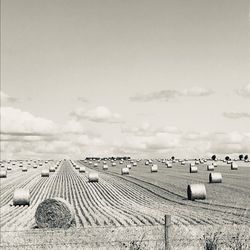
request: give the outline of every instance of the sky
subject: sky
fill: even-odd
[[[138,158],[168,158],[173,155],[182,158],[204,157],[213,154],[223,155],[227,154],[234,155],[250,153],[250,70],[249,1],[245,0],[154,0],[125,0],[1,0],[1,159],[16,159],[37,158],[41,159],[68,158],[79,159],[88,156],[115,156],[126,155]]]

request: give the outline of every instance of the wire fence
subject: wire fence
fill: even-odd
[[[166,249],[215,249],[208,246],[223,246],[223,249],[239,249],[244,250],[250,249],[250,227],[245,225],[215,228],[213,227],[201,227],[197,226],[189,227],[179,227],[172,225],[170,221],[165,218],[165,224],[146,226],[130,226],[96,227],[74,228],[65,230],[59,229],[48,229],[16,230],[0,231],[1,236],[0,239],[1,242],[0,247],[2,249],[87,249],[106,249],[110,250],[117,249],[129,249],[133,250],[146,249],[157,249],[161,250]]]

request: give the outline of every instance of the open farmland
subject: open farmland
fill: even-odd
[[[132,166],[129,175],[121,175],[121,168],[130,163],[126,160],[121,164],[116,160],[116,166],[112,166],[112,162],[107,160],[108,170],[103,170],[103,163],[94,161],[91,165],[85,161],[64,161],[59,162],[53,161],[43,162],[39,164],[32,162],[23,162],[20,168],[20,162],[5,163],[4,169],[12,165],[12,169],[8,170],[7,178],[1,178],[1,193],[0,197],[1,207],[1,220],[0,225],[3,238],[1,243],[8,245],[12,232],[22,232],[27,229],[33,240],[35,235],[41,235],[36,227],[35,218],[35,213],[39,203],[48,198],[60,197],[68,201],[73,207],[75,214],[75,220],[74,231],[82,228],[92,230],[89,237],[89,242],[98,236],[96,232],[102,230],[101,236],[108,232],[112,233],[111,228],[122,228],[126,231],[128,227],[139,227],[136,233],[150,232],[149,226],[158,227],[164,224],[164,214],[171,215],[173,225],[177,228],[187,228],[205,226],[246,225],[250,225],[250,215],[249,211],[250,197],[249,185],[250,181],[250,169],[247,165],[235,171],[230,170],[230,166],[219,163],[215,170],[223,174],[223,182],[218,184],[208,184],[208,172],[204,164],[198,166],[198,173],[190,174],[188,164],[174,163],[172,168],[167,168],[164,163],[157,161],[152,162],[158,165],[158,172],[151,174],[149,166],[145,166],[145,160],[138,161],[136,166]],[[191,201],[187,200],[186,188],[189,183],[205,183],[207,191],[207,199],[202,201]],[[14,190],[19,187],[29,189],[31,195],[30,206],[13,206],[12,199]],[[99,173],[99,182],[88,182],[88,175],[91,171]],[[50,177],[41,177],[41,171],[57,165],[55,172],[50,172]],[[80,173],[78,169],[81,165],[86,167],[85,173]],[[18,234],[16,241],[18,245],[22,237]],[[156,232],[152,229],[152,235],[156,236]],[[26,166],[27,172],[21,170]],[[35,237],[37,242],[42,240]]]

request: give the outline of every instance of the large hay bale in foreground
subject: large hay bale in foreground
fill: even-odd
[[[99,177],[98,173],[94,172],[90,172],[88,175],[88,178],[89,182],[98,182],[99,181]]]
[[[188,172],[193,173],[197,173],[198,171],[198,167],[194,165],[191,163],[190,166],[190,171]]]
[[[155,164],[151,166],[151,173],[156,172],[158,172],[158,166]]]
[[[30,193],[28,189],[18,188],[20,189],[16,189],[14,190],[13,199],[13,204],[14,206],[19,205],[30,205]]]
[[[83,166],[82,165],[79,169],[79,173],[85,173],[86,172],[86,168]]]
[[[214,171],[214,165],[207,165],[207,171]]]
[[[3,170],[5,169],[1,170],[0,171],[0,178],[7,178],[7,170]]]
[[[49,177],[49,170],[45,169],[41,171],[41,177]]]
[[[220,173],[210,173],[209,176],[209,183],[222,183],[222,174]]]
[[[123,175],[127,174],[128,176],[129,172],[129,168],[126,167],[121,169],[121,174]]]
[[[61,198],[50,198],[52,199],[47,199],[40,203],[36,209],[35,218],[36,223],[39,228],[64,228],[64,229],[68,228],[75,223],[75,214],[72,206],[65,200]]]
[[[189,200],[204,199],[206,199],[206,189],[204,184],[190,184],[189,186],[188,184],[187,191],[187,195]]]
[[[235,162],[231,162],[231,170],[238,170],[238,166]]]

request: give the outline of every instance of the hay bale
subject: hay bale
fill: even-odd
[[[45,169],[41,171],[41,177],[49,177],[49,170]]]
[[[222,174],[220,173],[210,173],[209,176],[209,183],[222,183]]]
[[[7,170],[12,170],[12,167],[11,166],[7,166]]]
[[[207,171],[214,171],[214,165],[207,165]]]
[[[99,181],[99,177],[98,173],[94,172],[90,172],[88,175],[88,181],[91,182],[98,182]]]
[[[3,170],[5,169],[1,170],[0,171],[0,178],[7,178],[7,170]]]
[[[23,166],[22,168],[22,172],[27,172],[28,170],[26,166]]]
[[[37,169],[35,168],[39,167],[35,164],[34,166],[33,164],[33,168]]]
[[[191,184],[189,185],[188,185],[187,189],[187,193],[188,199],[194,201],[192,200],[201,199],[206,199],[206,189],[204,184]]]
[[[129,173],[129,168],[125,167],[121,169],[121,174],[124,175],[128,175]]]
[[[137,163],[135,162],[134,161],[133,166],[137,166]]]
[[[50,166],[49,168],[49,172],[55,172],[55,167],[54,166]]]
[[[13,199],[13,204],[14,206],[19,205],[28,205],[29,207],[30,203],[30,193],[28,189],[18,188],[20,189],[16,189],[14,190]]]
[[[108,170],[108,165],[103,165],[103,170]]]
[[[156,172],[158,172],[158,166],[155,164],[151,166],[151,173]]]
[[[145,165],[149,165],[149,161],[147,161],[146,160]]]
[[[121,164],[123,164],[123,161],[118,162]]]
[[[217,163],[213,162],[212,161],[212,165],[215,167],[218,167]]]
[[[86,172],[86,168],[83,166],[82,165],[79,169],[79,173],[85,173]]]
[[[197,160],[195,161],[195,165],[199,165],[200,162]]]
[[[116,163],[114,162],[112,162],[112,166],[116,166]]]
[[[43,201],[39,204],[36,210],[35,215],[35,219],[36,223],[39,228],[62,228],[66,229],[73,225],[75,222],[75,215],[73,207],[65,200],[61,198],[51,198]]]
[[[131,167],[131,164],[129,164],[125,166],[129,169],[131,169],[132,165]]]
[[[80,169],[80,166],[79,165],[75,165],[75,169],[78,170]]]
[[[185,165],[186,163],[187,162],[183,161],[182,160],[181,165]]]
[[[198,171],[198,167],[192,164],[190,164],[189,172],[192,173],[197,173]]]
[[[168,162],[165,163],[167,168],[172,168],[172,163]]]
[[[98,165],[98,163],[94,163],[94,167],[97,167]]]
[[[231,170],[238,170],[238,167],[237,163],[233,162],[231,162]]]

